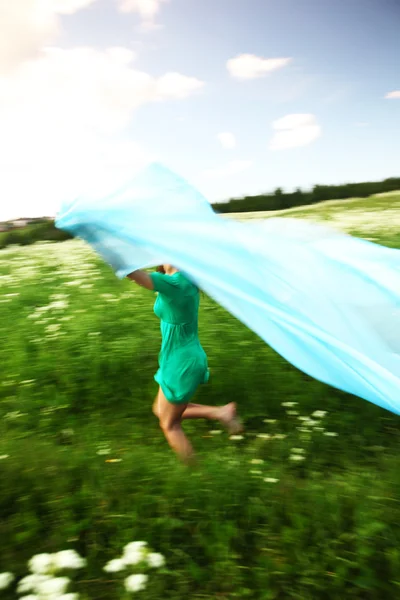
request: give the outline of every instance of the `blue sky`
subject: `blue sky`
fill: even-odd
[[[289,190],[298,186],[307,187],[317,183],[332,183],[400,176],[400,98],[385,99],[386,94],[400,90],[400,4],[395,0],[203,0],[139,0],[156,3],[158,11],[147,20],[136,6],[138,0],[131,0],[130,11],[120,11],[124,0],[83,0],[81,10],[61,10],[56,16],[57,30],[49,44],[68,52],[85,46],[101,54],[111,47],[130,49],[136,54],[130,68],[157,78],[174,71],[203,83],[181,98],[173,92],[171,98],[144,101],[137,107],[129,104],[123,124],[101,132],[101,144],[120,144],[119,153],[131,144],[160,160],[198,186],[212,201],[271,190],[279,186]],[[258,77],[239,79],[228,72],[227,61],[244,54],[264,59],[291,58],[287,65]],[[289,115],[297,115],[293,125],[302,128],[294,144],[292,134],[277,148],[272,142],[276,131],[273,124],[284,126]],[[224,131],[233,134],[236,148],[224,148],[216,136]],[[111,102],[124,102],[123,85],[115,88],[119,98]],[[26,60],[39,61],[42,48],[37,48],[35,57],[29,56]],[[25,205],[23,210],[36,211],[38,205]],[[143,28],[144,20],[160,25]],[[129,170],[129,153],[124,159],[124,168]],[[43,49],[50,41],[43,37]]]

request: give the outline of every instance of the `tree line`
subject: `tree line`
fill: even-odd
[[[310,191],[304,191],[299,188],[293,192],[285,193],[280,187],[272,193],[233,199],[223,203],[216,203],[212,205],[216,213],[234,213],[264,211],[275,211],[300,206],[314,204],[327,200],[337,200],[356,197],[366,197],[376,194],[400,190],[400,178],[390,178],[383,181],[375,182],[354,183],[339,185],[315,185]],[[28,245],[40,241],[62,241],[71,238],[69,234],[56,228],[53,221],[49,220],[27,225],[26,227],[14,229],[0,233],[0,249],[10,245]]]
[[[271,193],[232,199],[227,202],[213,203],[213,209],[218,213],[234,213],[264,211],[273,211],[313,204],[323,201],[330,200],[337,200],[356,197],[367,197],[375,194],[393,191],[400,190],[400,178],[390,178],[383,181],[373,182],[352,183],[339,185],[315,185],[312,189],[307,191],[297,188],[294,192],[286,193],[280,188]]]
[[[0,249],[4,248],[10,245],[29,245],[41,241],[63,241],[71,237],[69,234],[56,228],[53,220],[46,220],[38,223],[29,224],[24,227],[12,229],[0,233]]]

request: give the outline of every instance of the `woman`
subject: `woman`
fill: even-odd
[[[165,264],[152,274],[139,270],[129,273],[128,278],[145,288],[159,293],[153,310],[161,322],[162,345],[159,357],[159,369],[155,378],[160,387],[153,405],[153,412],[159,419],[160,425],[169,444],[184,462],[189,462],[193,455],[192,446],[182,430],[181,423],[183,419],[205,418],[219,420],[231,434],[241,431],[241,424],[236,415],[236,406],[233,402],[221,407],[206,406],[189,402],[199,385],[207,382],[209,377],[207,358],[198,338],[199,289],[172,265]]]

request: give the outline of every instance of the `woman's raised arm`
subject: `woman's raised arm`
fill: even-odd
[[[128,278],[134,281],[139,285],[149,290],[154,290],[154,285],[152,279],[149,274],[142,270],[137,270],[127,275]]]

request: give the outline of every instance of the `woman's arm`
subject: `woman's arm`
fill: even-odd
[[[137,270],[127,275],[128,278],[134,281],[139,285],[149,290],[154,290],[154,286],[153,281],[149,274],[144,271],[140,270]]]

